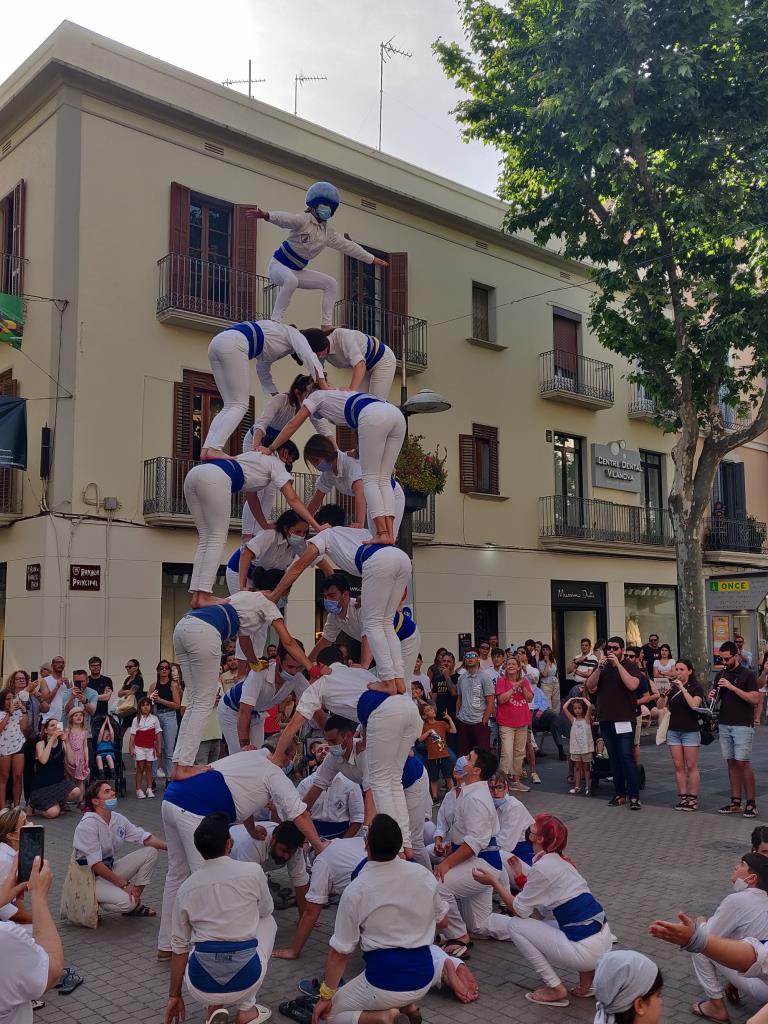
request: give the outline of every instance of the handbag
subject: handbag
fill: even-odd
[[[72,856],[62,890],[60,913],[61,919],[77,925],[94,929],[98,927],[98,906],[94,874],[90,867],[78,864],[73,850]]]
[[[657,729],[656,738],[656,745],[661,745],[666,742],[671,716],[670,711],[665,708],[660,712]]]
[[[125,717],[136,712],[138,708],[137,700],[134,692],[119,699],[114,712],[119,717]]]

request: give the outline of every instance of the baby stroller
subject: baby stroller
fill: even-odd
[[[93,756],[91,776],[95,780],[111,781],[116,794],[120,797],[126,797],[127,787],[122,753],[123,737],[123,726],[121,720],[114,714],[110,713],[93,723]],[[99,770],[96,759],[98,757],[102,758],[103,768]],[[109,729],[105,730],[104,726],[108,723],[111,728],[112,737],[108,735]],[[110,768],[106,759],[110,757],[114,767]]]

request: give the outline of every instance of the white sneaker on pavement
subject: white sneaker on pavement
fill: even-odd
[[[141,789],[137,789],[136,791],[136,795],[137,799],[145,799],[145,794],[143,790]]]

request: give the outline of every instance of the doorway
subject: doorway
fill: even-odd
[[[567,667],[579,651],[581,638],[588,637],[593,645],[599,639],[607,639],[607,619],[605,595],[605,584],[579,581],[551,581],[552,622],[552,644],[559,669],[559,675],[562,695],[566,696],[572,684],[567,678]]]
[[[499,637],[499,602],[495,601],[480,600],[474,602],[474,643],[478,644],[492,636]]]

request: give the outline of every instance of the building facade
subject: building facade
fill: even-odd
[[[329,250],[312,265],[340,280],[336,321],[378,335],[396,350],[410,395],[427,386],[451,401],[449,412],[410,419],[410,429],[447,451],[448,485],[414,521],[415,605],[428,659],[440,644],[455,650],[462,635],[498,634],[503,643],[552,638],[561,657],[577,650],[579,638],[617,632],[644,639],[654,630],[677,647],[675,571],[666,505],[672,438],[654,425],[652,403],[627,381],[631,367],[599,345],[587,326],[591,287],[584,269],[501,229],[505,205],[65,22],[0,89],[0,289],[27,296],[23,349],[0,348],[0,392],[27,398],[29,469],[0,471],[3,673],[64,652],[71,667],[98,652],[111,675],[131,656],[151,667],[160,654],[170,657],[172,626],[183,611],[196,536],[183,501],[182,482],[220,401],[207,361],[207,341],[231,321],[268,316],[273,299],[265,269],[284,232],[244,217],[243,206],[301,211],[307,184],[320,178],[335,181],[344,198],[333,225],[388,260],[389,268],[363,266]],[[714,572],[766,567],[765,526],[751,517],[768,507],[768,446],[763,439],[733,453],[720,472],[712,519],[701,538]],[[313,579],[294,587],[287,616],[291,630],[309,644],[319,624]],[[289,318],[302,327],[319,323],[318,293],[296,292]],[[299,493],[311,494],[314,480],[300,463],[295,478]],[[287,386],[297,367],[289,359],[276,366],[278,385]],[[237,544],[239,508],[234,503],[230,552]],[[331,368],[329,377],[343,386],[347,377]],[[255,409],[264,402],[254,379]]]

